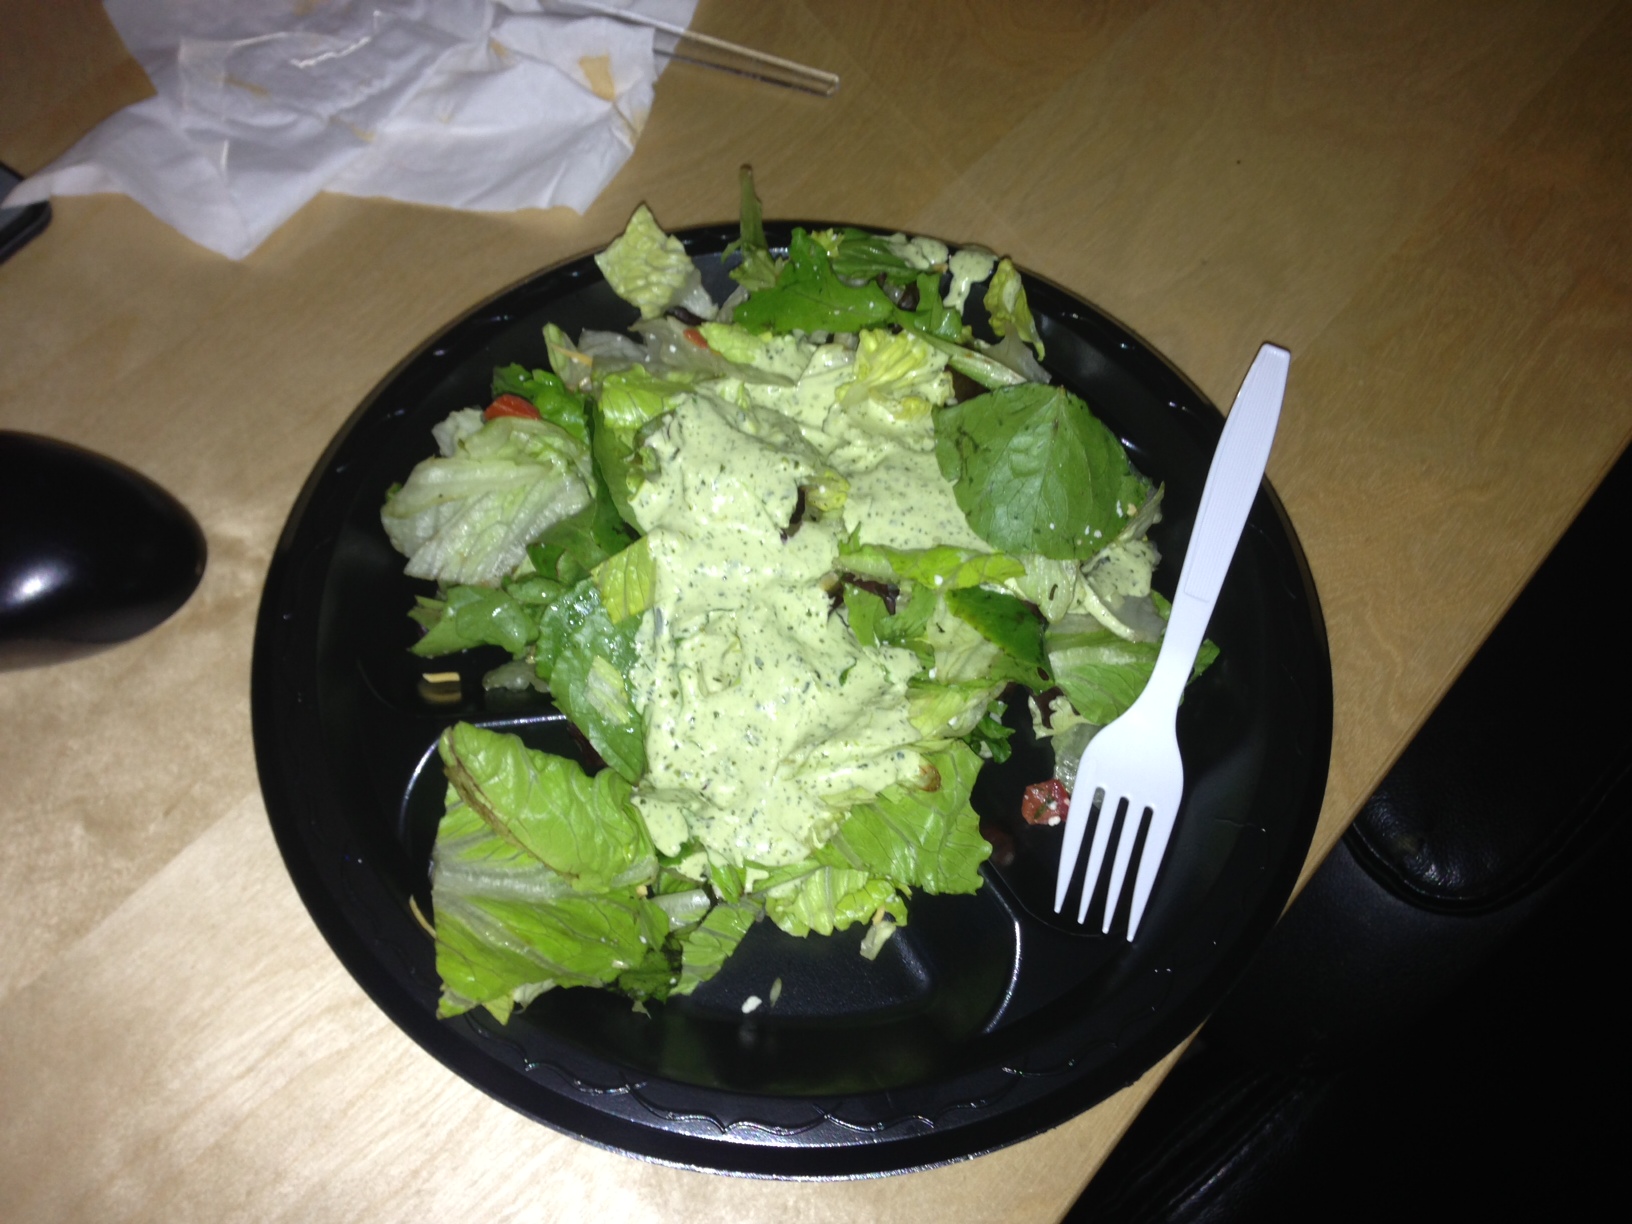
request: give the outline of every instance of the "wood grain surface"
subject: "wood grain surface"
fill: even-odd
[[[1053,1221],[1064,1212],[1158,1082],[1166,1066],[1068,1125],[993,1155],[927,1173],[830,1185],[747,1181],[657,1167],[598,1150],[528,1122],[451,1075],[394,1029],[339,966],[308,919],[279,860],[259,797],[247,710],[254,617],[271,550],[303,480],[337,428],[384,373],[450,318],[531,271],[604,244],[643,199],[669,228],[734,217],[736,167],[752,163],[769,216],[839,218],[985,243],[1096,303],[1158,347],[1215,402],[1227,403],[1259,342],[1272,339],[1294,352],[1290,392],[1269,471],[1306,548],[1324,607],[1333,654],[1336,732],[1329,789],[1308,871],[1326,852],[1632,434],[1632,2],[1341,0],[972,3],[702,0],[695,27],[840,73],[840,93],[820,100],[681,63],[668,70],[634,157],[588,213],[472,214],[324,194],[240,264],[197,248],[121,196],[58,199],[50,229],[0,268],[0,424],[90,445],[151,475],[192,508],[208,536],[210,563],[200,590],[175,618],[136,642],[60,667],[0,675],[0,1220],[394,1220],[413,1218]],[[148,87],[93,0],[0,0],[0,159],[31,172]]]

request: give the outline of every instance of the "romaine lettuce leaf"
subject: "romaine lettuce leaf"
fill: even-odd
[[[630,783],[608,769],[589,777],[575,761],[529,748],[516,736],[458,723],[442,734],[437,747],[450,782],[461,800],[503,838],[540,860],[581,892],[630,887],[655,880],[658,860],[644,826],[629,799]]]
[[[588,506],[592,499],[592,463],[588,447],[554,424],[511,417],[496,419],[456,438],[452,454],[428,458],[415,467],[405,483],[388,493],[380,518],[392,545],[409,558],[405,571],[409,576],[434,580],[444,584],[492,585],[522,562],[528,545],[548,528]]]
[[[639,205],[622,235],[594,258],[614,293],[639,309],[643,318],[655,318],[674,306],[681,306],[702,317],[714,317],[715,306],[702,288],[700,274],[681,242],[660,229],[646,204]]]
[[[416,609],[409,615],[426,629],[425,635],[410,649],[420,657],[435,657],[482,645],[497,645],[519,657],[537,635],[536,615],[505,589],[461,585],[450,588],[442,600],[419,596]]]
[[[913,726],[929,740],[953,740],[968,736],[983,722],[987,709],[1006,686],[1006,681],[992,682],[984,680],[964,681],[949,684],[915,680],[908,687],[909,718]]]
[[[1045,356],[1044,347],[1029,307],[1020,273],[1008,258],[1000,260],[991,278],[984,300],[993,329],[999,337],[1013,335],[1033,347],[1039,360]]]
[[[655,569],[646,539],[643,537],[595,567],[592,575],[607,613],[615,626],[631,617],[640,615],[651,606],[655,587]]]
[[[737,947],[753,922],[763,911],[758,904],[747,902],[727,903],[714,906],[697,926],[679,936],[683,960],[678,982],[670,993],[683,995],[692,993],[698,986],[716,975],[726,959]]]
[[[449,1017],[481,1004],[504,1022],[514,1007],[555,986],[607,984],[643,960],[648,948],[660,945],[668,930],[663,911],[628,890],[591,896],[575,890],[569,880],[500,832],[450,786],[446,813],[440,824],[431,864],[437,968],[444,986],[438,1014]]]
[[[1089,558],[1113,540],[1147,497],[1148,486],[1133,470],[1119,441],[1077,397],[1057,387],[1028,384],[992,391],[941,410],[935,415],[937,461],[973,531],[999,551],[1011,554],[1035,553],[1056,559]]]
[[[876,878],[863,870],[806,860],[778,870],[762,890],[767,917],[787,933],[800,938],[814,932],[825,936],[859,922],[867,922],[881,908],[904,923],[906,919],[905,903],[895,885],[887,879]]]
[[[542,617],[535,652],[537,674],[547,682],[556,705],[581,730],[602,758],[629,782],[637,781],[645,769],[644,724],[632,701],[627,679],[636,661],[635,635],[641,621],[633,616],[615,626],[607,612],[593,578],[586,578],[549,606]]]
[[[952,396],[951,376],[945,372],[946,357],[913,332],[891,333],[882,329],[868,328],[859,332],[853,378],[841,394],[841,402],[850,403],[868,397],[893,401],[911,398],[923,401],[927,407],[945,404]]]
[[[924,757],[939,772],[939,787],[931,792],[893,784],[870,803],[855,807],[833,838],[815,854],[817,862],[934,893],[972,893],[980,887],[979,867],[992,850],[979,833],[979,818],[968,801],[982,762],[977,754],[962,742],[953,742]],[[904,921],[904,909],[897,919]]]
[[[849,538],[839,544],[839,568],[856,576],[892,583],[909,581],[941,591],[1001,582],[1005,579],[1024,575],[1023,563],[1001,553],[979,553],[949,546],[910,550],[861,543]]]

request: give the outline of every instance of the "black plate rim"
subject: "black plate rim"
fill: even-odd
[[[1174,1016],[1130,1044],[1117,1062],[1121,1074],[1055,1092],[1016,1110],[953,1128],[896,1139],[859,1137],[841,1146],[801,1146],[798,1142],[744,1143],[643,1127],[589,1108],[567,1094],[554,1092],[546,1109],[537,1108],[536,1092],[518,1100],[512,1071],[493,1062],[478,1040],[424,1010],[381,956],[343,901],[369,869],[362,861],[323,862],[315,853],[313,831],[299,819],[301,796],[280,748],[288,719],[302,715],[302,696],[286,675],[290,628],[286,606],[312,556],[310,508],[347,443],[397,381],[420,362],[443,360],[448,338],[483,321],[515,296],[559,282],[564,286],[600,277],[590,255],[581,255],[526,276],[473,307],[415,349],[382,378],[341,426],[314,466],[294,503],[272,558],[260,607],[252,667],[251,710],[258,771],[274,836],[297,892],[335,955],[366,993],[409,1037],[460,1077],[532,1119],[603,1149],[668,1166],[752,1177],[815,1181],[867,1177],[939,1167],[1009,1146],[1063,1123],[1136,1080],[1195,1029],[1212,1005]],[[1266,481],[1251,517],[1272,522],[1285,539],[1310,616],[1311,648],[1322,664],[1311,676],[1319,760],[1311,763],[1299,825],[1291,834],[1295,849],[1273,864],[1260,902],[1227,955],[1215,963],[1191,996],[1217,1001],[1238,977],[1290,898],[1318,820],[1329,767],[1332,726],[1332,697],[1328,642],[1313,575],[1285,509]],[[1028,271],[1024,273],[1035,314],[1052,317],[1063,310],[1103,331],[1119,350],[1118,363],[1137,369],[1141,380],[1162,388],[1171,408],[1212,447],[1223,416],[1186,377],[1130,329],[1069,291]],[[691,253],[717,252],[737,236],[735,226],[713,225],[676,232]],[[792,227],[829,228],[830,222],[767,222],[767,234],[783,246]]]

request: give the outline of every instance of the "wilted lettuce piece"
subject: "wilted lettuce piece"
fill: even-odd
[[[868,922],[881,907],[904,923],[907,909],[893,882],[873,877],[863,870],[827,865],[808,860],[779,870],[765,886],[763,894],[767,916],[788,934],[802,937],[814,932],[825,936],[859,922]]]
[[[517,736],[458,723],[444,732],[437,746],[450,782],[462,801],[502,837],[534,856],[583,892],[634,886],[657,878],[657,857],[641,820],[629,800],[630,783],[610,770],[589,777],[575,761],[528,748]]]
[[[997,550],[1011,554],[1034,553],[1057,559],[1089,558],[1115,538],[1146,498],[1148,486],[1133,470],[1119,441],[1077,397],[1059,388],[1028,384],[993,391],[938,411],[935,417],[937,461],[972,529]]]
[[[494,370],[491,389],[495,398],[505,394],[513,394],[529,400],[539,412],[542,419],[558,426],[585,444],[589,442],[587,410],[582,397],[567,389],[561,378],[550,372],[514,364]]]
[[[734,322],[751,330],[784,333],[797,330],[808,332],[856,331],[892,320],[896,307],[875,283],[852,287],[839,280],[820,244],[804,230],[796,227],[791,236],[789,257],[772,288],[758,290],[736,307]]]
[[[380,515],[391,544],[409,558],[404,572],[413,577],[431,579],[444,584],[492,585],[522,562],[528,545],[548,528],[591,504],[592,468],[589,447],[554,424],[513,418],[499,418],[453,440],[453,453],[426,459],[415,467],[406,482],[389,493]]]
[[[520,655],[537,634],[537,622],[534,614],[506,590],[486,587],[456,586],[447,591],[443,601],[418,596],[416,609],[409,614],[426,629],[425,635],[411,648],[413,653],[422,657],[435,657],[483,645],[499,645],[514,655]]]
[[[672,989],[671,994],[690,994],[701,984],[716,975],[726,959],[736,949],[749,928],[762,911],[757,904],[746,902],[716,904],[698,926],[680,936],[683,961],[678,983]]]
[[[1011,261],[1006,258],[1001,260],[992,276],[984,300],[993,329],[999,337],[1013,335],[1033,347],[1039,359],[1044,357],[1044,345],[1039,335],[1027,301],[1021,276]]]
[[[1089,613],[1106,628],[1128,641],[1159,641],[1165,630],[1165,617],[1159,613],[1152,599],[1151,580],[1159,557],[1155,546],[1146,539],[1113,542],[1085,570],[1079,594]]]
[[[700,275],[682,243],[660,229],[646,204],[638,206],[623,234],[594,258],[614,293],[639,309],[643,318],[657,317],[673,306],[682,306],[703,317],[713,317],[714,305],[702,288]]]
[[[646,539],[642,537],[615,555],[606,559],[594,569],[592,576],[610,620],[616,625],[633,616],[638,616],[651,606],[655,587],[655,569]]]
[[[892,583],[906,580],[942,591],[999,582],[1005,579],[1024,575],[1023,563],[1000,553],[982,553],[946,546],[912,550],[846,541],[840,542],[839,568],[856,576]]]
[[[727,273],[741,285],[751,291],[769,288],[775,285],[779,269],[769,250],[763,226],[762,206],[755,189],[750,166],[742,166],[739,172],[740,206],[739,238],[725,247],[721,257],[740,252],[740,262]]]
[[[854,808],[833,838],[814,856],[821,863],[935,893],[972,893],[980,887],[979,865],[989,856],[991,847],[979,834],[979,818],[968,801],[982,762],[975,752],[959,741],[924,756],[939,773],[940,785],[932,792],[894,784],[869,803]],[[904,911],[896,917],[904,922]]]
[[[581,730],[608,765],[630,782],[637,781],[646,768],[644,724],[632,701],[627,679],[637,659],[634,638],[641,621],[632,617],[615,626],[607,612],[593,578],[586,578],[549,606],[542,617],[535,653],[538,674],[547,681],[556,705]]]

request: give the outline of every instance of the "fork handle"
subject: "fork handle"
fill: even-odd
[[[1153,702],[1163,700],[1175,705],[1192,669],[1251,506],[1259,489],[1277,426],[1290,362],[1288,350],[1264,343],[1250,368],[1227,417],[1202,493],[1154,673],[1145,690]]]

